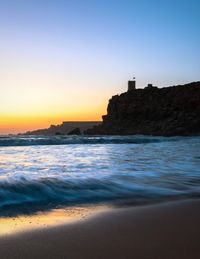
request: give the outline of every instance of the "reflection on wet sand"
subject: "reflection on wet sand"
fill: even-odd
[[[86,207],[71,207],[59,209],[54,209],[50,211],[46,212],[41,212],[31,215],[22,215],[15,217],[0,217],[0,235],[7,235],[36,229],[41,228],[46,228],[51,226],[55,226],[63,224],[70,223],[74,222],[78,220],[83,220],[100,212],[106,211],[109,208],[105,206],[90,206]]]

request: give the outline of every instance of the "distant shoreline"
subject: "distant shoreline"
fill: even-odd
[[[79,129],[79,134],[83,134],[84,131],[88,130],[88,129],[98,125],[102,122],[100,121],[65,121],[61,123],[63,124],[56,125],[52,125],[48,128],[44,129],[39,129],[18,134],[19,135],[67,135],[72,133],[73,135],[73,130],[78,129]],[[75,132],[76,134],[74,135],[77,135],[77,133]]]

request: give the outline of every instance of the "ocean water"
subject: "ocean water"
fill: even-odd
[[[44,136],[0,136],[0,215],[7,216],[15,214],[29,213],[56,208],[82,204],[111,203],[115,204],[120,203],[142,204],[155,202],[164,200],[196,197],[200,197],[200,137],[173,137],[129,136],[54,136],[50,137]]]

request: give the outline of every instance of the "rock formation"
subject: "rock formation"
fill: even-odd
[[[67,134],[69,135],[81,135],[81,132],[79,128],[76,128],[74,129]]]
[[[112,97],[109,101],[107,109],[107,115],[102,116],[103,120],[103,123],[85,131],[86,134],[96,135],[107,134],[121,135],[136,134],[161,135],[165,136],[186,135],[195,135],[200,134],[200,82],[192,82],[194,83],[163,88],[158,88],[151,85],[143,89],[135,89]]]

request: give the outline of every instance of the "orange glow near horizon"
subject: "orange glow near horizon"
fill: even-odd
[[[29,61],[21,59],[22,65],[17,67],[17,63],[9,72],[10,67],[9,66],[5,73],[0,74],[1,95],[0,96],[0,134],[21,133],[32,130],[47,128],[52,124],[60,124],[64,121],[100,121],[102,115],[106,113],[106,111],[108,100],[116,90],[114,86],[108,87],[111,83],[105,78],[101,78],[96,81],[96,75],[84,72],[77,77],[74,73],[67,75],[60,69],[59,73],[52,68],[52,70],[48,67],[41,67],[38,63],[31,71]],[[0,60],[0,68],[3,67]]]
[[[2,90],[3,94],[0,97],[0,134],[21,133],[32,130],[47,128],[52,124],[60,124],[64,121],[100,121],[102,115],[106,113],[107,102],[111,94],[111,90],[99,91],[98,87],[91,88],[81,81],[77,82],[77,87],[70,87],[66,86],[67,78],[64,84],[56,84],[52,78],[52,82],[34,79],[38,77],[30,77],[30,83],[18,81],[16,77],[12,79],[10,83],[8,77],[6,79],[3,85],[5,85]],[[75,85],[69,80],[69,85]],[[47,74],[50,79],[52,75]],[[21,76],[21,80],[25,77]]]
[[[1,134],[9,134],[22,133],[28,131],[34,130],[36,129],[47,128],[52,124],[56,125],[60,124],[64,121],[100,121],[101,119],[101,115],[105,113],[103,109],[97,112],[101,113],[98,115],[95,110],[93,111],[80,112],[80,113],[76,112],[72,112],[68,114],[54,114],[39,116],[41,115],[35,116],[20,115],[12,116],[1,116],[0,133]]]

